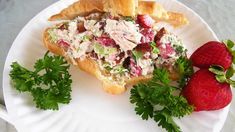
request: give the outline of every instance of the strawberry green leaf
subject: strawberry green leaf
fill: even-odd
[[[215,76],[217,81],[221,83],[223,83],[227,81],[226,77],[223,75],[217,75]]]
[[[228,78],[226,82],[230,84],[230,86],[231,84],[234,89],[235,87],[235,81],[230,79],[229,80]]]
[[[227,45],[228,48],[232,49],[234,46],[235,45],[233,41],[229,40],[224,40],[223,43]]]
[[[230,78],[234,75],[234,71],[233,67],[230,67],[226,72],[226,78]]]
[[[232,56],[234,57],[235,55],[235,51],[231,51]]]
[[[220,66],[216,65],[214,65],[210,67],[209,70],[210,71],[215,74],[218,75],[224,75],[225,73],[224,72],[224,68]]]
[[[223,43],[226,44],[227,48],[228,46],[228,49],[232,55],[233,57],[233,64],[235,64],[235,51],[233,49],[235,45],[235,43],[231,40],[224,40]]]
[[[229,49],[231,54],[232,54],[233,60],[233,64],[235,64],[235,51],[234,51],[231,49]]]
[[[235,64],[235,57],[233,57],[233,64]]]

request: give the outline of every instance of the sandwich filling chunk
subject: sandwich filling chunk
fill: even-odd
[[[182,56],[186,56],[186,50],[183,45],[181,40],[173,34],[166,31],[165,28],[158,29],[154,27],[154,22],[149,15],[139,15],[135,18],[122,16],[114,17],[107,13],[94,13],[84,17],[78,17],[74,19],[55,26],[48,30],[51,40],[51,41],[59,46],[65,51],[67,56],[73,60],[90,58],[96,61],[103,74],[110,77],[111,80],[122,81],[129,78],[141,76],[151,75],[155,67],[166,67],[170,72],[174,70],[174,65],[177,59]]]

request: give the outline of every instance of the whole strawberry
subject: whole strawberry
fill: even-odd
[[[231,101],[232,97],[232,92],[230,86],[231,85],[226,82],[226,78],[223,83],[222,83],[216,80],[218,79],[215,74],[211,72],[207,69],[201,69],[192,75],[188,83],[182,92],[183,96],[188,100],[189,104],[193,105],[195,107],[195,111],[212,110],[217,110],[223,108],[228,105]],[[221,69],[220,73],[221,74],[222,70]],[[217,70],[214,71],[218,72]],[[223,75],[218,75],[220,76],[223,77],[221,76]],[[224,80],[219,80],[222,81]]]
[[[232,45],[228,45],[228,48],[224,43],[213,41],[209,41],[211,42],[208,42],[199,48],[194,52],[190,58],[192,61],[194,66],[201,68],[208,68],[212,65],[218,65],[222,66],[225,70],[229,68],[231,66],[232,62],[232,58],[233,58],[229,48],[234,46]],[[233,43],[229,41],[226,42],[230,42],[229,44]]]

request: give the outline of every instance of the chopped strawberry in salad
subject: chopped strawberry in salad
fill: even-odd
[[[106,71],[105,73],[109,73],[112,79],[124,79],[152,74],[154,67],[168,65],[170,69],[172,69],[177,59],[181,56],[186,56],[186,50],[178,37],[171,33],[167,32],[165,28],[159,28],[154,26],[154,21],[149,15],[139,15],[135,18],[121,16],[117,17],[113,17],[108,13],[94,13],[85,17],[78,17],[61,25],[56,26],[48,31],[51,37],[51,40],[66,51],[68,57],[72,59],[84,59],[87,57],[94,59],[98,64],[101,70]]]

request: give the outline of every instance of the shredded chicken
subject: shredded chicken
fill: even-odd
[[[143,35],[138,32],[139,29],[136,24],[133,23],[128,21],[120,21],[108,19],[106,21],[105,32],[109,34],[112,39],[118,44],[123,51],[131,50],[135,48],[140,41],[142,36]]]

